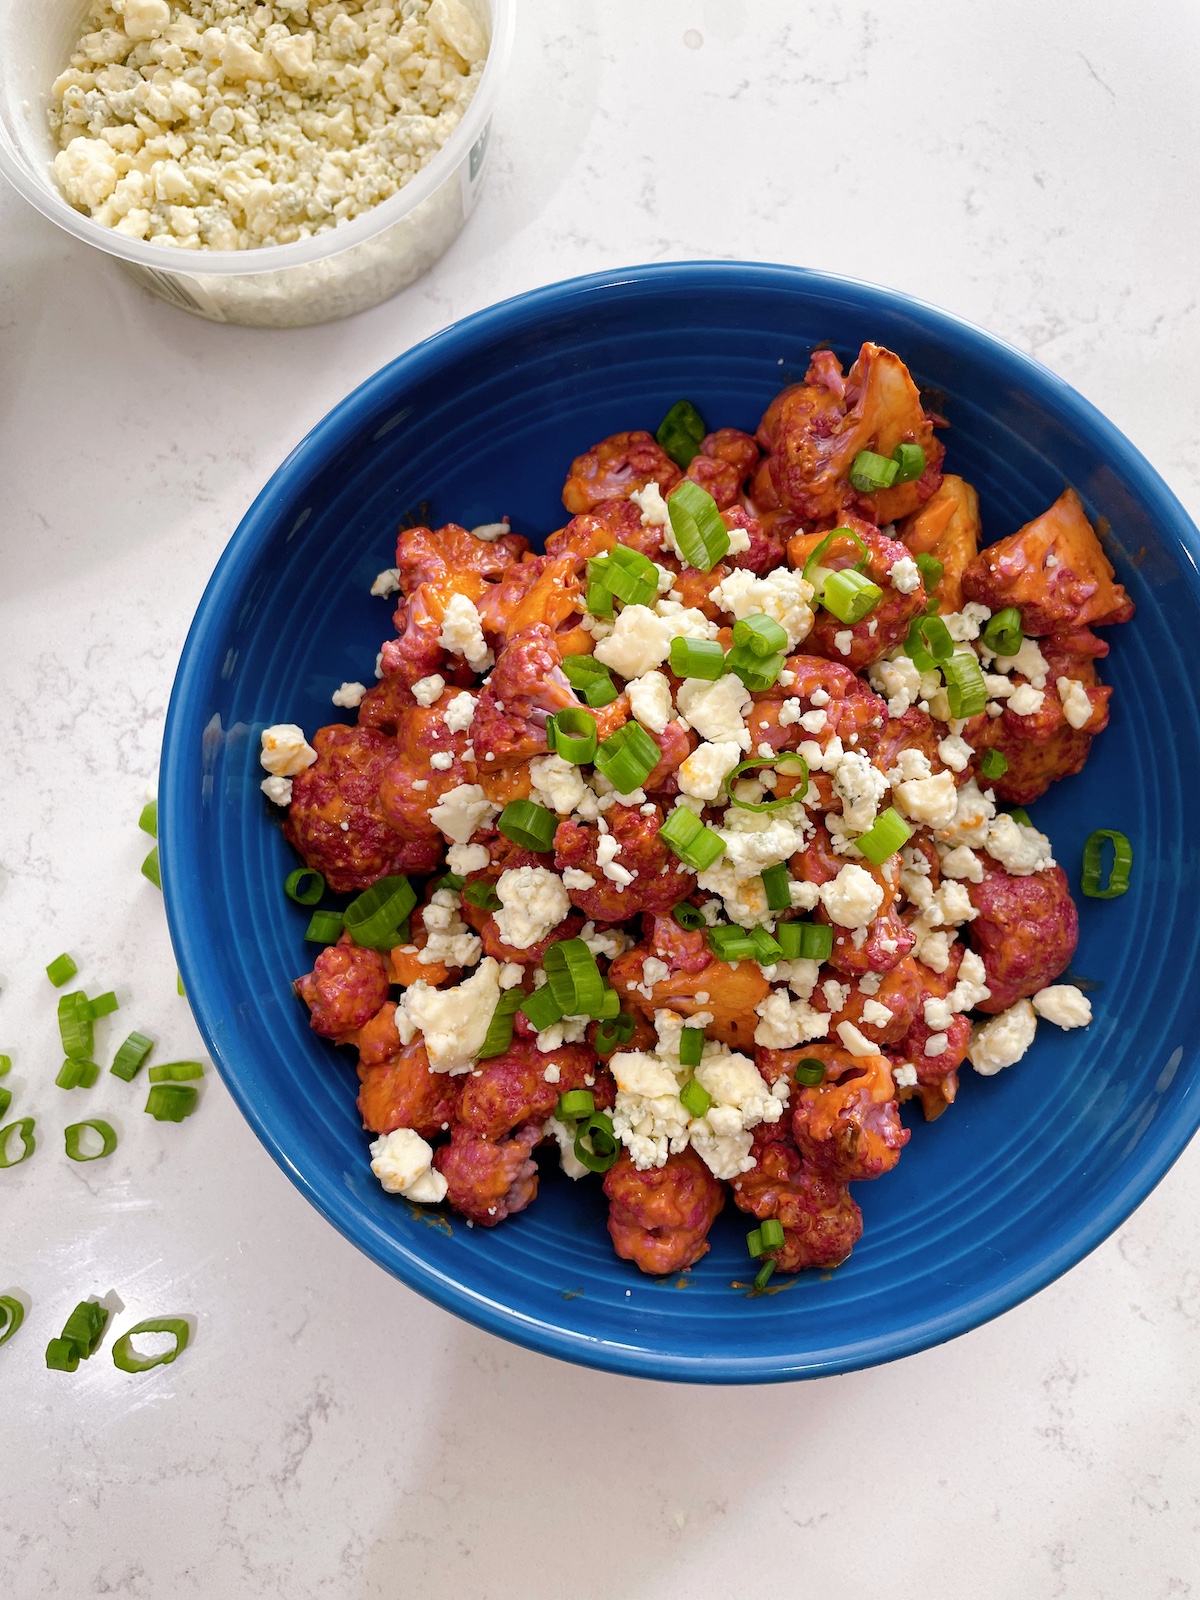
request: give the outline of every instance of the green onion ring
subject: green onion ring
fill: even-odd
[[[13,1296],[0,1296],[0,1334],[0,1347],[12,1338],[22,1325],[25,1315],[25,1306]]]
[[[10,1168],[21,1164],[33,1154],[36,1148],[36,1139],[34,1134],[35,1118],[25,1117],[8,1124],[0,1129],[0,1169]],[[8,1159],[8,1148],[13,1130],[18,1130],[23,1147],[23,1153],[15,1159]]]
[[[301,867],[291,872],[284,881],[284,889],[287,896],[297,904],[305,906],[313,906],[319,902],[325,890],[325,879],[321,873],[307,867]]]
[[[88,1119],[68,1126],[64,1129],[65,1151],[70,1159],[77,1162],[87,1162],[105,1158],[114,1152],[118,1143],[117,1135],[109,1123],[101,1119]],[[83,1154],[83,1138],[85,1129],[91,1129],[101,1137],[102,1148],[93,1155]]]
[[[130,1329],[114,1342],[112,1353],[114,1365],[120,1370],[129,1373],[140,1373],[161,1365],[173,1363],[187,1347],[190,1331],[188,1323],[182,1318],[145,1319]],[[135,1337],[151,1333],[166,1333],[174,1336],[176,1342],[173,1348],[154,1356],[140,1357],[134,1352],[132,1342]]]
[[[809,771],[806,760],[797,753],[784,751],[768,757],[754,757],[743,760],[727,775],[724,784],[725,792],[731,804],[755,813],[775,812],[783,807],[800,802],[808,791]],[[783,762],[799,763],[801,783],[786,796],[768,802],[752,803],[737,799],[732,792],[732,786],[743,772],[766,766],[781,767]],[[784,772],[783,776],[794,776],[792,772]]]

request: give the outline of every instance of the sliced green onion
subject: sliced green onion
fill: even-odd
[[[308,906],[317,905],[325,890],[325,878],[318,872],[305,866],[292,871],[285,880],[284,889],[287,896],[297,904]]]
[[[762,965],[772,965],[783,957],[783,948],[764,927],[756,926],[748,931],[754,950],[754,958]]]
[[[620,1012],[611,1019],[601,1021],[595,1032],[594,1047],[599,1055],[609,1055],[620,1045],[626,1044],[632,1039],[636,1026],[634,1018],[626,1012]]]
[[[86,1059],[92,1054],[94,1038],[90,1005],[86,995],[81,991],[73,991],[59,997],[58,1005],[58,1022],[64,1054]]]
[[[704,422],[695,408],[686,400],[680,400],[673,405],[661,422],[655,436],[658,443],[677,465],[686,471],[698,451],[706,432]]]
[[[60,1338],[49,1340],[45,1355],[45,1363],[48,1369],[73,1372],[78,1368],[80,1359],[77,1349],[73,1342]]]
[[[577,765],[591,762],[594,758],[597,745],[597,729],[595,717],[581,708],[567,708],[557,714],[555,735],[557,753],[562,759]]]
[[[340,913],[323,910],[319,910],[313,913],[305,933],[305,940],[327,946],[336,943],[344,930],[344,920]]]
[[[95,1063],[76,1057],[69,1057],[64,1061],[55,1081],[58,1087],[69,1090],[79,1087],[86,1088],[92,1087],[98,1076],[99,1069]]]
[[[768,1257],[755,1275],[754,1282],[754,1289],[761,1292],[765,1290],[777,1266],[774,1258]]]
[[[1002,777],[1008,769],[1008,759],[1001,751],[989,748],[983,752],[979,764],[979,769],[982,776],[993,780]]]
[[[784,1229],[781,1223],[776,1218],[768,1218],[761,1223],[760,1230],[764,1252],[780,1248],[785,1243]]]
[[[553,753],[557,751],[556,726],[556,716],[552,714],[547,717],[545,728],[546,741],[548,750]]]
[[[672,672],[678,677],[715,681],[724,675],[726,662],[725,653],[718,641],[697,639],[678,636],[673,638],[670,645],[669,664]]]
[[[96,997],[88,1002],[89,1013],[93,1021],[113,1013],[119,1009],[119,1002],[113,991],[109,991]]]
[[[599,1173],[605,1172],[614,1165],[620,1154],[620,1145],[615,1136],[612,1120],[606,1113],[597,1112],[578,1125],[574,1143],[575,1156],[591,1171]]]
[[[900,469],[898,462],[868,450],[862,450],[856,456],[851,466],[849,477],[852,486],[861,493],[870,494],[891,487],[897,480]]]
[[[912,442],[897,444],[892,454],[892,459],[896,462],[898,470],[894,480],[896,485],[915,481],[921,477],[925,470],[926,464],[925,452],[921,446]]]
[[[653,605],[658,593],[658,570],[654,562],[644,555],[624,545],[616,544],[609,553],[604,570],[603,582],[612,594],[627,604]]]
[[[70,1314],[64,1326],[60,1337],[73,1345],[80,1359],[88,1360],[101,1344],[110,1315],[109,1309],[94,1301],[85,1301],[78,1304]]]
[[[862,572],[866,569],[869,559],[868,547],[859,535],[848,527],[840,527],[832,530],[821,540],[808,557],[802,571],[802,577],[813,585],[815,589],[820,590],[824,577],[824,571],[821,567],[821,559],[834,541],[843,539],[853,541],[862,553],[860,559],[854,564],[854,570]]]
[[[786,864],[779,863],[763,871],[761,877],[769,910],[783,910],[791,908],[790,887],[790,879]]]
[[[697,483],[686,479],[671,493],[667,506],[676,546],[683,562],[701,571],[708,572],[728,553],[731,543],[728,530],[712,496]]]
[[[621,1001],[619,993],[610,986],[606,985],[603,991],[600,1005],[593,1015],[601,1020],[613,1020],[621,1014]]]
[[[11,1057],[6,1054],[0,1054],[0,1077],[7,1075],[11,1070],[12,1063]]]
[[[25,1312],[23,1304],[12,1296],[0,1296],[0,1347],[13,1337],[23,1323]]]
[[[729,962],[755,959],[755,947],[749,931],[736,925],[719,925],[708,929],[707,938],[710,947],[720,960]]]
[[[610,677],[610,669],[590,654],[573,654],[562,657],[562,669],[573,689],[578,690],[590,679],[596,677]]]
[[[910,634],[915,627],[925,649],[935,664],[939,664],[950,659],[954,655],[955,644],[946,624],[940,617],[927,615],[917,619],[910,627]]]
[[[594,765],[612,784],[618,794],[628,794],[638,789],[662,759],[662,749],[638,722],[632,721],[626,723],[606,740],[599,744],[594,757]]]
[[[591,1116],[595,1110],[594,1096],[589,1089],[575,1089],[560,1095],[556,1110],[557,1118],[574,1120]]]
[[[546,852],[552,849],[554,836],[558,824],[555,814],[537,802],[524,799],[510,802],[501,813],[497,825],[500,832],[518,846],[534,852]]]
[[[954,655],[942,665],[951,716],[956,719],[967,719],[984,711],[987,703],[987,691],[982,671],[977,657],[973,654],[960,653]]]
[[[392,875],[383,878],[349,904],[343,914],[345,928],[356,945],[366,948],[389,949],[394,947],[398,928],[416,906],[417,896],[405,875]]]
[[[462,892],[463,900],[482,910],[493,911],[500,909],[503,903],[495,892],[494,885],[487,880],[477,880],[467,884]]]
[[[181,973],[177,971],[177,992],[180,997],[186,997],[186,992],[184,987]]]
[[[138,824],[139,828],[153,838],[157,840],[157,800],[151,800],[145,804],[140,814]]]
[[[786,651],[788,644],[788,633],[776,620],[764,614],[752,614],[735,621],[732,631],[733,645],[746,647],[756,656],[763,657]]]
[[[86,1162],[105,1158],[113,1153],[117,1146],[117,1135],[109,1123],[100,1119],[90,1119],[66,1126],[64,1130],[65,1150],[68,1157],[77,1162]],[[91,1129],[101,1138],[102,1144],[100,1151],[89,1154],[83,1153],[83,1142],[85,1131]]]
[[[698,1066],[702,1060],[705,1037],[703,1028],[686,1026],[681,1031],[679,1049],[680,1065],[694,1067]],[[692,1110],[692,1115],[702,1115],[703,1111]],[[691,1110],[689,1102],[684,1099],[684,1104]],[[706,1095],[706,1099],[712,1099]]]
[[[141,873],[158,888],[161,890],[161,877],[157,844],[145,858],[141,866]]]
[[[7,1088],[0,1087],[0,1120],[6,1115],[12,1101],[12,1091]]]
[[[47,977],[54,987],[59,988],[77,974],[78,968],[72,957],[66,953],[62,953],[46,966]]]
[[[1006,812],[1014,821],[1023,826],[1028,827],[1033,827],[1033,823],[1027,810],[1021,807],[1013,806],[1007,808]]]
[[[560,941],[548,948],[542,962],[555,1002],[561,1006],[563,1015],[597,1015],[603,1005],[605,986],[593,954],[581,938]]]
[[[891,806],[880,813],[870,830],[855,838],[853,842],[867,859],[877,866],[881,865],[897,852],[912,835],[913,830]]]
[[[684,1086],[679,1095],[682,1104],[691,1117],[696,1118],[704,1116],[712,1104],[712,1096],[697,1080],[691,1079]],[[684,1061],[681,1045],[681,1063],[685,1065],[695,1065],[699,1063],[699,1054],[694,1061]],[[704,1041],[701,1030],[685,1029],[683,1034],[696,1033],[700,1035],[701,1045]]]
[[[915,562],[921,575],[926,590],[930,591],[936,588],[944,575],[944,563],[927,552],[920,552],[914,558]]]
[[[153,1086],[150,1090],[144,1110],[158,1121],[181,1122],[196,1109],[198,1093],[195,1088],[185,1084],[161,1083]]]
[[[589,680],[582,692],[588,706],[597,709],[607,706],[618,697],[619,692],[611,677],[602,678],[597,676]]]
[[[777,924],[775,938],[783,950],[785,959],[792,960],[800,959],[827,960],[832,953],[834,939],[832,926],[826,924],[792,920]]]
[[[996,656],[1013,657],[1019,652],[1024,637],[1021,614],[1017,607],[1007,607],[993,614],[983,629],[983,642]]]
[[[708,870],[725,851],[725,845],[720,836],[710,829],[686,806],[678,806],[668,817],[659,830],[659,838],[669,847],[673,854],[687,866],[698,872]]]
[[[566,1013],[565,1008],[561,1005],[549,983],[546,983],[529,995],[522,997],[518,1003],[518,1008],[527,1018],[536,1031],[540,1032],[561,1020]]]
[[[153,1048],[154,1041],[136,1031],[130,1033],[117,1051],[109,1072],[125,1081],[132,1081],[139,1071]]]
[[[190,1332],[188,1322],[180,1318],[144,1319],[114,1342],[112,1352],[114,1365],[120,1370],[129,1373],[140,1373],[161,1365],[173,1363],[187,1347]],[[175,1346],[156,1355],[143,1357],[136,1355],[132,1342],[136,1336],[163,1332],[175,1337]]]
[[[883,589],[862,573],[851,568],[830,572],[822,587],[821,602],[837,619],[852,626],[863,620],[883,598]]]
[[[585,605],[588,614],[610,620],[614,615],[613,593],[597,578],[590,576],[586,589]]]
[[[727,798],[735,806],[756,813],[773,812],[802,800],[808,790],[809,772],[806,760],[795,752],[781,752],[767,757],[752,757],[739,762],[725,778],[724,787]],[[743,773],[769,765],[787,776],[798,776],[801,781],[788,795],[769,801],[757,803],[740,800],[733,793],[733,786]]]
[[[1081,882],[1082,892],[1089,897],[1105,899],[1118,897],[1128,890],[1133,857],[1131,842],[1125,833],[1116,830],[1098,829],[1090,834],[1084,846]],[[1106,842],[1113,846],[1113,861],[1107,884],[1103,883],[1102,851]]]
[[[937,664],[925,643],[921,625],[929,618],[917,617],[911,621],[902,650],[912,661],[919,672],[923,673],[935,670]]]
[[[826,1073],[825,1064],[818,1059],[813,1057],[800,1059],[795,1068],[793,1074],[794,1079],[797,1084],[804,1087],[814,1087],[823,1083]]]
[[[757,656],[748,647],[736,646],[726,656],[726,669],[738,676],[751,693],[762,692],[773,686],[784,666],[787,657],[781,652],[763,657]]]
[[[753,1258],[760,1258],[763,1254],[763,1249],[761,1228],[756,1228],[746,1234],[746,1242],[749,1255]]]
[[[178,1061],[154,1066],[149,1070],[148,1081],[152,1083],[167,1082],[180,1082],[201,1079],[205,1076],[203,1064],[198,1061]]]
[[[696,907],[686,901],[681,901],[673,908],[672,915],[677,924],[686,931],[699,931],[707,926],[706,920],[702,912]]]
[[[515,1014],[526,997],[518,986],[501,993],[478,1054],[479,1060],[488,1059],[504,1054],[510,1047],[513,1035]]]

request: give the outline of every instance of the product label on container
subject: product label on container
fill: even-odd
[[[463,209],[465,218],[470,215],[478,201],[486,171],[492,125],[490,117],[470,150],[468,160],[463,169]]]
[[[226,317],[199,282],[189,275],[148,268],[122,260],[121,265],[133,279],[156,296],[185,311],[213,321],[224,322]]]

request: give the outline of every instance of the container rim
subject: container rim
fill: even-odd
[[[491,40],[482,78],[466,112],[445,145],[408,185],[361,216],[308,239],[244,250],[184,251],[125,237],[73,208],[50,181],[40,182],[9,134],[4,118],[0,115],[0,174],[41,214],[83,242],[130,263],[159,272],[172,272],[186,276],[248,277],[306,266],[348,251],[403,220],[436,190],[475,142],[492,113],[499,84],[507,69],[515,33],[517,0],[491,0]]]

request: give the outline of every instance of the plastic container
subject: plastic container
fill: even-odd
[[[1200,859],[1190,822],[1190,799],[1200,787],[1200,687],[1189,653],[1200,631],[1200,534],[1152,468],[1107,420],[1048,370],[975,328],[900,294],[792,268],[725,262],[624,269],[535,291],[470,317],[406,353],[341,402],[281,463],[230,541],[203,597],[183,652],[166,722],[158,814],[162,879],[171,934],[187,995],[219,1070],[252,1127],[287,1175],[347,1238],[408,1285],[480,1326],[554,1356],[634,1376],[728,1383],[829,1375],[916,1352],[975,1327],[1034,1293],[1093,1249],[1146,1196],[1200,1125],[1200,986],[1190,980],[1200,953]],[[685,394],[711,424],[753,429],[779,387],[804,374],[813,344],[826,341],[848,360],[866,337],[898,350],[950,420],[947,465],[977,487],[986,538],[1008,534],[1074,484],[1091,514],[1110,523],[1110,553],[1139,610],[1114,630],[1101,676],[1115,687],[1111,721],[1084,767],[1031,806],[1075,886],[1084,839],[1095,826],[1124,830],[1134,843],[1133,879],[1123,900],[1079,899],[1081,937],[1072,972],[1093,989],[1094,1024],[1069,1034],[1042,1023],[1028,1060],[992,1078],[964,1071],[957,1104],[933,1124],[906,1111],[914,1136],[893,1173],[852,1187],[865,1218],[865,1235],[843,1267],[779,1282],[776,1292],[748,1300],[747,1216],[728,1203],[709,1237],[712,1251],[687,1273],[656,1281],[613,1254],[599,1182],[569,1182],[548,1149],[537,1202],[492,1230],[388,1196],[370,1171],[352,1063],[315,1035],[290,983],[313,964],[307,917],[281,890],[297,861],[260,791],[259,734],[269,723],[295,720],[308,730],[353,717],[330,702],[343,679],[369,680],[393,605],[370,595],[372,577],[394,561],[397,521],[425,500],[434,519],[472,526],[509,513],[514,531],[535,536],[563,525],[561,482],[572,457],[615,429],[650,428]]]
[[[271,327],[301,326],[342,318],[378,304],[413,282],[447,251],[476,204],[485,177],[495,101],[508,64],[515,21],[515,0],[463,0],[490,32],[491,46],[480,86],[445,148],[402,190],[366,214],[318,236],[292,243],[242,251],[182,251],[125,237],[76,210],[63,198],[50,169],[56,148],[45,118],[50,85],[63,69],[83,29],[88,0],[58,5],[42,0],[8,0],[0,17],[0,171],[31,204],[70,234],[118,262],[141,285],[178,308],[212,321]]]

